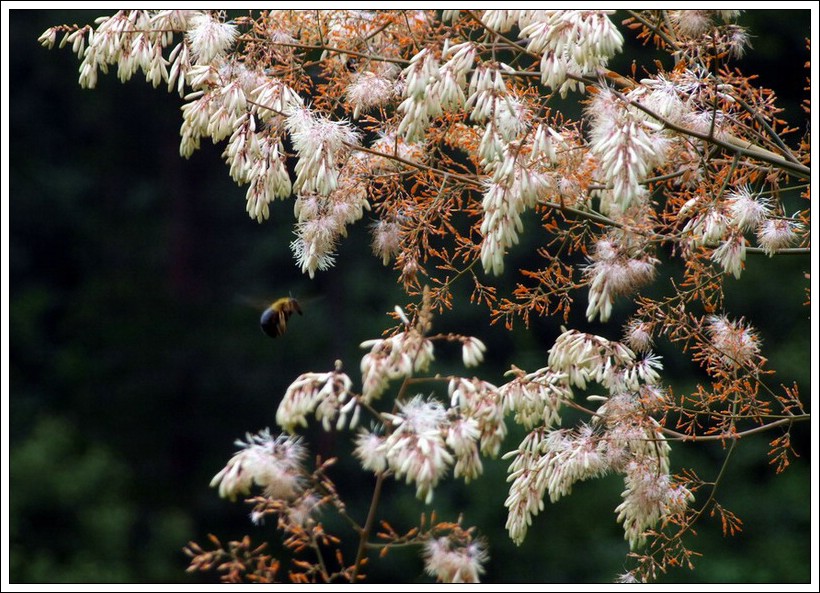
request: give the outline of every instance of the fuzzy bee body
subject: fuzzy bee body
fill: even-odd
[[[297,300],[291,297],[283,297],[273,302],[265,309],[260,318],[260,326],[262,331],[270,337],[275,338],[285,333],[290,316],[295,312],[302,315],[302,311]]]

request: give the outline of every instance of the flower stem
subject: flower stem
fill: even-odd
[[[380,495],[385,476],[385,472],[379,472],[377,476],[370,507],[366,521],[360,535],[360,540],[352,575],[352,581],[356,582],[366,552],[367,542],[375,521],[376,511],[380,499]]]

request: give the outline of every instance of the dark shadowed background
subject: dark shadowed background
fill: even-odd
[[[68,49],[47,51],[37,44],[38,34],[55,23],[92,23],[97,11],[12,11],[10,15],[10,413],[10,566],[11,582],[207,582],[216,576],[187,575],[182,546],[211,532],[226,540],[248,533],[257,540],[276,539],[274,526],[251,527],[245,506],[221,500],[207,484],[234,451],[233,439],[274,424],[276,406],[287,385],[301,372],[330,370],[338,358],[356,380],[362,340],[375,337],[391,324],[385,313],[404,301],[389,270],[369,254],[366,220],[356,225],[340,248],[336,267],[310,280],[296,269],[288,245],[292,237],[292,201],[273,203],[270,221],[260,225],[245,216],[244,191],[230,180],[218,148],[207,143],[187,161],[178,156],[181,98],[151,87],[138,77],[123,86],[113,73],[101,77],[96,90],[82,90],[77,83],[78,60]],[[441,519],[455,519],[463,509],[465,525],[477,525],[491,543],[486,582],[608,582],[623,569],[627,546],[613,512],[623,486],[617,476],[578,485],[573,495],[547,508],[536,519],[523,546],[516,549],[505,533],[506,461],[487,463],[485,476],[468,486],[449,479],[437,489],[433,506],[416,501],[412,487],[390,483],[381,513],[400,531],[410,528],[421,513],[436,509]],[[809,438],[807,425],[793,432],[799,460],[780,477],[766,463],[767,436],[741,442],[719,494],[720,501],[744,520],[744,532],[730,540],[721,535],[718,520],[705,520],[688,544],[704,554],[693,571],[679,570],[661,578],[669,582],[809,582]],[[741,281],[727,280],[727,305],[734,316],[744,315],[758,326],[778,383],[796,381],[809,400],[809,324],[803,285],[809,257],[770,259],[750,256]],[[805,128],[798,103],[804,98],[809,11],[747,11],[739,22],[751,27],[754,47],[742,67],[779,91],[789,120]],[[532,371],[543,365],[560,321],[537,320],[529,332],[487,328],[485,311],[473,306],[459,308],[436,319],[436,330],[474,333],[489,345],[488,362],[476,372],[497,385],[511,362]],[[294,318],[286,336],[273,341],[258,331],[258,314],[245,300],[278,298],[289,293],[303,300],[305,316]],[[375,581],[429,582],[414,551],[406,551],[371,564]],[[334,473],[354,512],[363,520],[372,480],[349,462],[340,462]],[[674,468],[695,466],[702,476],[714,476],[723,457],[720,445],[674,447]],[[677,391],[691,389],[699,371],[662,344],[669,381]],[[322,435],[310,430],[307,438],[322,455],[344,454],[345,435]],[[442,349],[434,372],[461,372],[459,351]],[[633,46],[617,59],[622,66],[643,55]],[[592,326],[591,330],[618,337],[619,327]],[[522,435],[513,432],[504,448],[510,450]]]

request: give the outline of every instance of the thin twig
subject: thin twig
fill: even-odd
[[[738,440],[745,437],[772,429],[778,426],[789,424],[799,421],[805,421],[810,420],[811,416],[808,414],[804,415],[785,418],[744,431],[733,434],[699,435],[689,435],[672,430],[664,427],[662,431],[678,440],[685,442],[692,442]]]
[[[773,252],[776,255],[807,255],[811,253],[811,248],[807,247],[797,247],[795,248],[784,248],[778,249]],[[746,247],[746,254],[768,254],[765,250],[759,247]]]

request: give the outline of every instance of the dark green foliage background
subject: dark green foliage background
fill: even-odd
[[[273,526],[251,527],[245,506],[222,501],[207,483],[233,453],[233,439],[273,424],[276,406],[285,388],[300,372],[330,370],[336,358],[357,378],[360,341],[377,336],[390,324],[384,313],[403,300],[391,272],[370,256],[364,220],[340,248],[336,267],[311,281],[297,271],[290,253],[292,202],[273,203],[270,221],[259,226],[244,215],[244,190],[232,183],[220,158],[222,147],[205,146],[188,161],[178,156],[181,99],[136,79],[123,86],[114,73],[101,77],[97,90],[82,90],[76,83],[78,60],[67,50],[46,51],[35,38],[51,24],[93,22],[96,11],[11,11],[10,16],[10,295],[11,303],[10,560],[11,582],[202,582],[216,577],[186,574],[182,545],[212,532],[226,540],[249,532],[255,540],[277,539]],[[421,513],[436,509],[440,519],[455,519],[463,509],[465,525],[477,525],[491,543],[486,582],[607,582],[622,570],[627,547],[613,513],[623,484],[616,476],[578,486],[572,496],[548,507],[535,521],[524,545],[516,549],[504,532],[505,462],[487,463],[485,476],[468,486],[450,480],[438,488],[429,508],[414,499],[412,487],[389,483],[381,510],[398,531],[411,527]],[[676,571],[662,578],[671,582],[809,582],[809,439],[807,426],[795,429],[795,445],[802,458],[780,477],[766,463],[766,436],[741,442],[718,498],[745,521],[742,535],[723,539],[717,521],[706,520],[689,544],[704,554],[695,571]],[[802,273],[808,270],[808,258],[750,258],[742,280],[728,280],[728,309],[757,323],[778,381],[797,380],[807,400],[809,391],[809,328]],[[800,121],[808,12],[748,12],[740,20],[752,28],[756,48],[743,67],[780,91],[791,121]],[[542,366],[560,322],[544,319],[511,334],[486,324],[485,310],[461,304],[436,320],[436,330],[475,333],[489,345],[489,360],[477,372],[498,385],[511,361],[530,370]],[[257,329],[257,312],[241,303],[244,298],[275,298],[290,293],[304,300],[305,316],[294,318],[286,336],[271,341]],[[374,580],[429,583],[414,550],[371,564]],[[344,459],[333,472],[357,516],[364,518],[372,480]],[[724,452],[717,445],[674,447],[675,468],[694,466],[705,477],[715,476]],[[661,343],[669,380],[677,392],[691,389],[700,372]],[[307,437],[321,455],[344,455],[346,435],[326,435],[310,430]],[[458,350],[441,348],[435,372],[461,372]],[[623,66],[646,52],[634,46],[618,59]],[[616,338],[618,326],[590,328]],[[513,448],[522,435],[514,433],[504,449]],[[527,250],[524,244],[510,256],[519,260]]]

